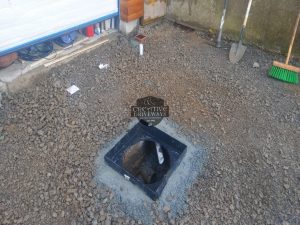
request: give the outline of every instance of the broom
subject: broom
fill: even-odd
[[[300,13],[299,11],[298,16],[294,29],[294,32],[291,40],[287,56],[285,63],[283,63],[275,61],[274,60],[273,65],[269,71],[269,76],[289,83],[298,84],[299,80],[298,77],[298,73],[300,73],[300,68],[288,64],[289,62],[293,46],[299,23],[300,17]]]

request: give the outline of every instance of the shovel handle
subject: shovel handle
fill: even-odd
[[[218,48],[221,47],[221,43],[222,33],[223,27],[225,20],[226,13],[228,5],[228,1],[230,0],[224,0],[224,5],[223,12],[220,24],[219,32],[217,40],[217,46]]]
[[[249,0],[246,13],[245,16],[242,28],[240,34],[240,42],[242,42],[244,34],[244,31],[246,27],[250,11],[252,3],[253,0]]]
[[[250,11],[252,3],[253,0],[249,0],[246,13],[243,24],[244,29],[245,28],[248,20],[248,18]]]
[[[300,19],[300,11],[299,11],[297,19],[295,25],[292,38],[291,39],[288,52],[287,57],[285,63],[286,64],[290,63],[289,62],[292,50],[295,39],[295,38],[297,31]]]

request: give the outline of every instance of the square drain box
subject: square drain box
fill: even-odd
[[[156,200],[161,194],[169,178],[181,161],[186,152],[187,146],[155,127],[143,125],[142,123],[137,123],[105,156],[105,160],[108,164],[110,166],[134,184],[140,187],[152,200]]]

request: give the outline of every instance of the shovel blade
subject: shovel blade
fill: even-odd
[[[247,47],[241,44],[233,43],[231,46],[230,52],[229,55],[229,59],[231,63],[237,63],[243,56],[247,48]]]

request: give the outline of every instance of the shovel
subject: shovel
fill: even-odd
[[[242,44],[244,33],[246,26],[248,18],[252,3],[252,0],[249,0],[247,9],[244,20],[243,25],[240,32],[240,38],[239,43],[233,43],[230,50],[229,57],[231,63],[237,63],[243,56],[245,52],[247,47]]]

